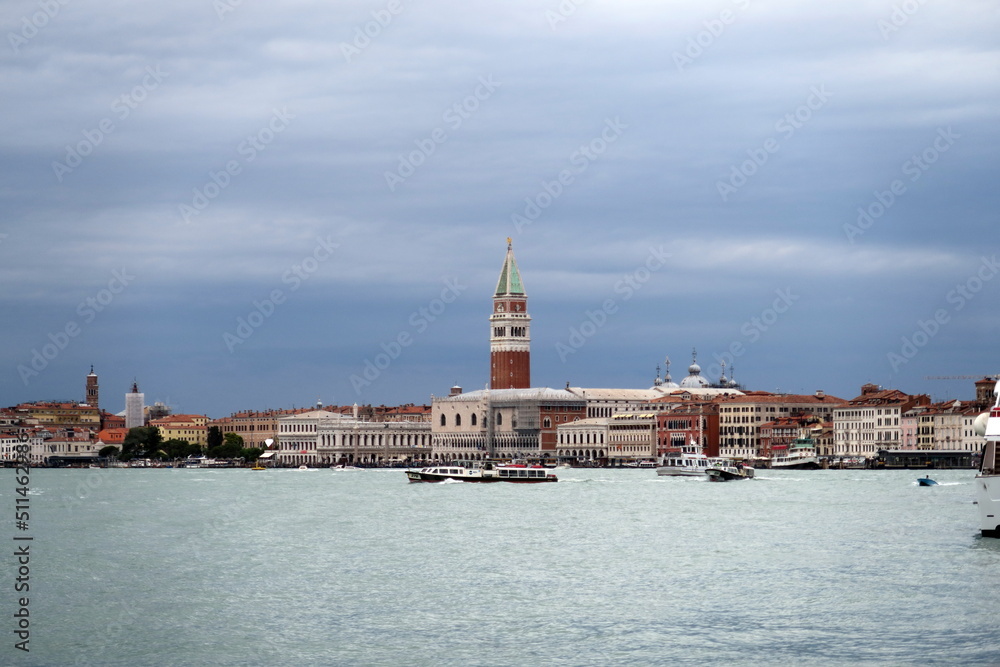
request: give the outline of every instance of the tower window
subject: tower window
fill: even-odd
[[[497,337],[505,337],[506,335],[506,327],[495,327],[494,330],[494,336]]]

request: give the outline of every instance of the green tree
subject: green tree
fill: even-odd
[[[123,442],[120,460],[129,460],[134,457],[152,457],[151,453],[155,454],[162,449],[162,437],[157,427],[136,427],[130,429]]]
[[[241,450],[240,456],[246,461],[249,462],[254,462],[258,460],[261,455],[265,452],[265,448],[245,448]]]
[[[179,459],[186,458],[190,456],[198,456],[201,452],[201,447],[195,444],[192,444],[185,440],[179,439],[172,439],[163,443],[163,450],[165,451],[167,458],[174,460]]]
[[[113,458],[117,457],[120,451],[119,448],[113,445],[108,445],[100,449],[98,453],[100,457],[109,458]]]
[[[242,437],[234,433],[225,433],[223,444],[217,447],[208,449],[207,455],[214,458],[219,458],[232,459],[240,457],[244,446],[244,441]]]
[[[206,449],[211,449],[216,448],[222,445],[224,441],[223,434],[221,428],[217,426],[209,426],[207,433],[207,440]]]

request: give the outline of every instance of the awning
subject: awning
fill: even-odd
[[[271,451],[269,451],[262,454],[261,454],[259,458],[269,458],[274,456],[275,452]]]

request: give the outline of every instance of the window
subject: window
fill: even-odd
[[[460,414],[456,414],[455,417],[455,426],[461,426],[461,418]]]
[[[477,426],[477,417],[475,413],[474,412],[471,416],[471,426]]]
[[[547,417],[546,417],[543,422],[543,427],[546,428],[550,428],[551,426],[551,419]]]
[[[443,413],[440,418],[440,425],[443,426],[441,427],[446,426],[446,417]]]
[[[496,414],[495,424],[498,426],[502,425],[502,413],[498,412]]]

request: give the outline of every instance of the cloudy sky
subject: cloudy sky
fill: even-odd
[[[724,359],[747,388],[855,396],[865,381],[940,398],[971,398],[971,381],[924,378],[1000,372],[997,244],[1000,168],[1000,8],[992,1],[845,0],[834,4],[783,0],[313,1],[205,0],[15,1],[3,4],[0,215],[0,311],[4,316],[0,405],[43,399],[83,400],[84,378],[92,363],[99,374],[103,408],[119,412],[133,378],[151,401],[216,417],[238,410],[325,404],[428,402],[456,383],[473,390],[487,383],[490,300],[510,236],[528,294],[532,325],[532,379],[535,386],[648,387],[668,355],[675,381],[685,375],[694,347],[705,373],[717,377]]]

